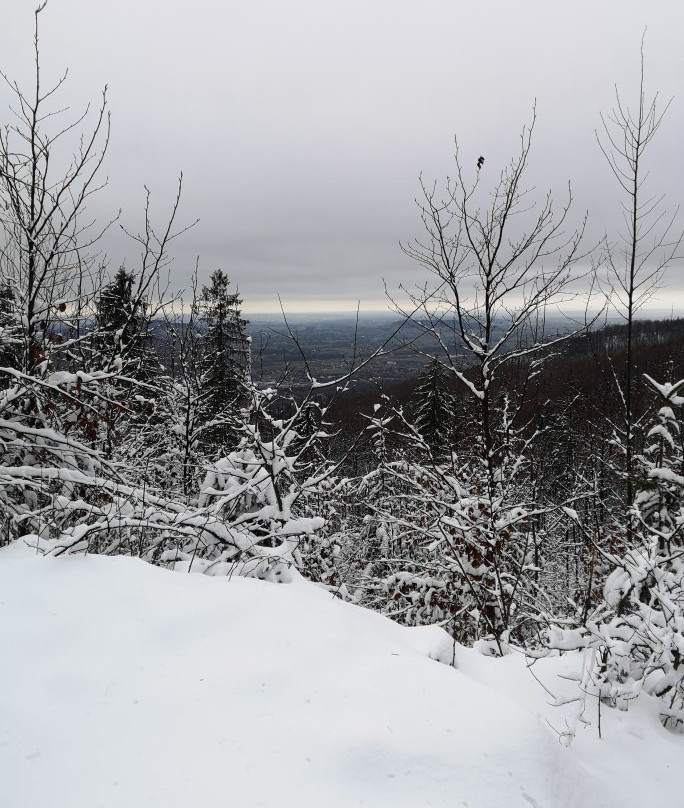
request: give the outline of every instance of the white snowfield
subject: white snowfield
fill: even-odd
[[[452,660],[453,645],[441,628],[406,629],[374,613],[334,600],[325,591],[303,581],[280,585],[242,578],[227,579],[165,571],[130,558],[83,556],[46,558],[17,543],[0,551],[0,807],[5,808],[184,808],[321,806],[523,808],[673,807],[684,804],[684,739],[660,728],[652,701],[640,701],[627,714],[602,709],[602,741],[597,738],[595,702],[586,704],[592,726],[579,726],[572,747],[564,747],[545,719],[561,731],[578,706],[554,707],[518,653],[496,660],[457,646],[456,669],[429,657]],[[555,675],[578,666],[578,654],[537,662],[532,670],[552,688],[570,693],[575,685]]]

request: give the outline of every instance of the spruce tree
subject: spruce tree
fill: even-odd
[[[239,440],[239,433],[243,410],[249,402],[249,385],[251,380],[249,339],[245,333],[247,322],[242,316],[240,308],[242,301],[237,292],[231,293],[228,289],[230,282],[224,272],[219,269],[212,273],[209,286],[203,286],[197,306],[198,321],[206,328],[201,364],[206,408],[210,421],[203,437],[204,449],[208,454],[225,453],[236,447]]]
[[[156,385],[160,381],[161,367],[151,339],[149,306],[142,291],[137,287],[134,273],[121,267],[96,299],[95,326],[92,334],[90,363],[93,369],[117,374],[116,379],[106,383],[106,394],[100,403],[101,411],[99,418],[94,412],[80,413],[79,418],[89,439],[96,441],[107,457],[118,457],[126,442],[124,457],[134,449],[139,454],[145,454],[143,446],[154,431],[149,428],[158,423]]]
[[[435,457],[442,457],[450,453],[454,440],[455,426],[456,400],[450,389],[447,372],[437,358],[432,358],[425,367],[420,375],[415,393],[416,406],[414,424],[429,446]]]
[[[144,376],[149,381],[149,373],[157,364],[150,343],[150,335],[148,329],[147,303],[134,289],[135,275],[121,266],[111,282],[104,287],[96,302],[96,330],[94,336],[95,349],[99,355],[97,361],[104,369],[116,365],[127,375],[136,377]]]

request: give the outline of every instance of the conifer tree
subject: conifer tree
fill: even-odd
[[[453,444],[455,435],[455,424],[456,400],[449,387],[449,373],[435,356],[429,362],[421,373],[415,393],[415,397],[417,404],[414,422],[416,428],[426,441],[435,457],[442,457],[449,454]]]
[[[81,414],[79,420],[88,426],[86,433],[90,440],[94,439],[108,457],[116,457],[124,441],[138,452],[142,450],[141,443],[150,423],[159,420],[155,415],[156,388],[154,382],[159,379],[161,367],[152,344],[149,329],[150,309],[134,273],[120,267],[110,282],[104,286],[95,301],[95,326],[90,339],[91,356],[87,360],[93,370],[106,373],[107,378],[103,383],[104,394],[99,407],[101,413]]]
[[[148,307],[146,301],[134,290],[135,274],[121,267],[116,273],[112,281],[104,287],[97,301],[95,344],[100,355],[98,361],[105,367],[115,364],[128,375],[135,377],[143,376],[149,380],[149,373],[157,363],[150,345],[150,335],[148,329]]]
[[[210,421],[203,437],[204,448],[207,453],[227,453],[238,444],[242,409],[249,403],[249,384],[251,380],[249,339],[244,330],[248,322],[241,316],[239,293],[228,292],[230,282],[224,272],[219,269],[212,273],[209,286],[204,286],[197,305],[198,321],[206,327],[202,359],[203,381],[206,408]]]

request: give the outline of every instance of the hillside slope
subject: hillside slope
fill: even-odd
[[[407,806],[579,808],[630,806],[678,804],[679,785],[675,770],[684,750],[683,738],[666,734],[648,708],[603,717],[603,741],[597,740],[595,726],[580,732],[571,749],[563,747],[544,719],[562,725],[564,718],[516,655],[497,661],[459,647],[454,650],[459,670],[434,660],[454,658],[450,640],[439,628],[405,629],[376,614],[331,599],[327,593],[303,581],[280,586],[254,580],[217,578],[173,573],[124,557],[43,558],[17,543],[0,553],[0,805],[16,808],[62,808],[270,806]],[[570,656],[536,665],[537,675],[552,675],[554,665],[570,666]]]

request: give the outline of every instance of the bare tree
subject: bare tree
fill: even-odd
[[[101,337],[108,327],[97,323],[97,303],[104,289],[106,268],[97,258],[96,243],[104,229],[88,218],[87,205],[92,195],[107,182],[99,177],[110,134],[105,90],[87,133],[80,130],[91,116],[89,108],[73,118],[56,100],[67,74],[44,90],[40,60],[39,25],[44,3],[35,11],[33,88],[27,92],[2,73],[14,96],[13,121],[0,130],[0,457],[0,510],[7,519],[7,537],[34,533],[42,538],[59,534],[77,536],[88,518],[100,510],[102,534],[134,507],[129,498],[142,496],[125,482],[133,464],[123,470],[109,447],[104,457],[102,435],[112,436],[115,414],[127,409],[129,417],[138,419],[132,436],[144,445],[150,432],[143,400],[157,392],[153,384],[134,376],[126,325],[150,316],[160,299],[159,273],[166,263],[180,194],[180,186],[166,227],[156,231],[150,220],[148,191],[143,234],[128,233],[141,248],[140,265],[126,290],[126,317],[113,331],[107,352],[93,334],[99,326]]]
[[[658,132],[672,100],[661,106],[657,93],[650,97],[645,92],[644,43],[642,37],[639,86],[636,108],[632,109],[625,103],[619,89],[615,86],[615,106],[608,115],[601,115],[602,129],[596,133],[598,144],[623,194],[621,204],[625,232],[614,241],[606,239],[605,260],[608,270],[608,295],[610,304],[626,323],[626,364],[621,392],[624,420],[621,438],[625,459],[625,504],[631,505],[634,494],[634,446],[637,421],[634,411],[634,322],[637,312],[660,287],[665,270],[677,256],[682,240],[682,232],[676,230],[677,210],[670,215],[663,204],[663,195],[653,195],[645,189],[648,172],[645,163],[645,156]]]
[[[55,107],[54,98],[66,81],[66,73],[55,83],[44,89],[40,61],[39,38],[39,17],[47,4],[43,3],[35,10],[34,49],[34,86],[29,94],[4,73],[0,74],[14,94],[13,121],[0,129],[0,227],[3,233],[0,248],[0,284],[12,290],[11,307],[20,345],[17,362],[22,371],[33,374],[43,367],[47,355],[60,343],[64,348],[64,334],[80,316],[89,287],[88,274],[95,271],[95,258],[91,251],[103,230],[87,219],[87,202],[106,182],[98,178],[108,143],[110,126],[105,87],[89,131],[84,135],[79,128],[92,114],[89,106],[82,114],[69,118],[68,109]],[[72,156],[64,163],[59,156],[73,148]],[[64,322],[57,335],[52,328],[59,319]]]
[[[448,179],[443,196],[421,181],[422,199],[418,202],[426,236],[403,247],[405,253],[423,265],[433,277],[434,283],[408,292],[416,315],[411,319],[438,345],[440,362],[460,381],[475,410],[470,456],[464,451],[460,461],[461,473],[445,470],[455,502],[447,503],[428,532],[444,554],[444,562],[459,570],[469,582],[480,621],[502,651],[501,639],[521,618],[523,580],[529,567],[534,534],[534,514],[539,508],[521,482],[531,444],[547,429],[525,415],[526,394],[546,357],[578,329],[550,332],[546,326],[548,308],[572,297],[569,286],[577,278],[584,224],[568,233],[566,227],[572,201],[570,188],[565,202],[557,209],[549,191],[537,205],[522,184],[528,166],[535,116],[521,134],[519,154],[504,168],[483,204],[485,168],[478,160],[473,181],[467,177],[457,142],[454,179]]]

